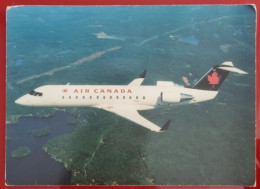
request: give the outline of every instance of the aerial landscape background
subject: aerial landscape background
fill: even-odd
[[[255,181],[255,26],[256,18],[254,7],[245,5],[215,6],[208,6],[20,6],[7,10],[7,74],[6,93],[6,184],[11,185],[77,185],[247,185],[253,185]],[[226,61],[232,61],[235,66],[247,72],[247,76],[231,73],[220,88],[218,96],[213,100],[197,104],[172,108],[143,111],[139,113],[160,126],[168,119],[173,120],[168,132],[156,133],[105,111],[92,108],[46,108],[20,106],[14,103],[17,98],[42,85],[61,84],[126,85],[141,74],[144,69],[148,71],[143,85],[155,85],[157,81],[171,81],[183,85],[196,83],[211,67]]]

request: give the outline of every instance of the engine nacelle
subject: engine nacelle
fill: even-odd
[[[167,103],[175,103],[191,100],[194,98],[192,95],[190,95],[182,93],[178,93],[171,91],[165,91],[161,93],[161,101]]]

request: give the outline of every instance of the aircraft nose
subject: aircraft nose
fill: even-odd
[[[16,104],[23,105],[27,105],[26,101],[24,97],[21,97],[15,101]]]
[[[22,105],[22,99],[20,98],[16,100],[15,103],[18,104]]]

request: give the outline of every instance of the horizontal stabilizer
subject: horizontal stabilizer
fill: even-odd
[[[216,67],[219,69],[225,70],[231,72],[235,72],[241,74],[248,74],[248,73],[239,69],[235,67],[234,66],[232,62],[230,61],[226,61],[228,62],[225,62],[221,64],[218,66]]]
[[[237,68],[233,67],[225,67],[222,66],[218,67],[218,69],[225,70],[231,72],[235,72],[241,74],[248,74],[248,73]]]
[[[160,131],[164,131],[168,130],[169,126],[171,122],[171,120],[168,120],[163,126],[160,130]]]

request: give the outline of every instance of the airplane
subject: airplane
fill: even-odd
[[[171,120],[169,120],[161,127],[153,123],[140,115],[137,111],[179,105],[191,104],[214,99],[218,93],[219,88],[229,73],[230,72],[235,72],[241,74],[247,74],[247,73],[235,67],[232,62],[224,62],[224,63],[214,66],[193,86],[181,86],[176,84],[171,81],[157,81],[157,85],[153,86],[141,86],[146,74],[146,69],[142,74],[127,85],[70,85],[70,82],[66,85],[44,85],[33,90],[16,100],[14,103],[27,106],[48,107],[92,107],[101,109],[115,114],[153,131],[158,132],[167,130],[170,124]]]

